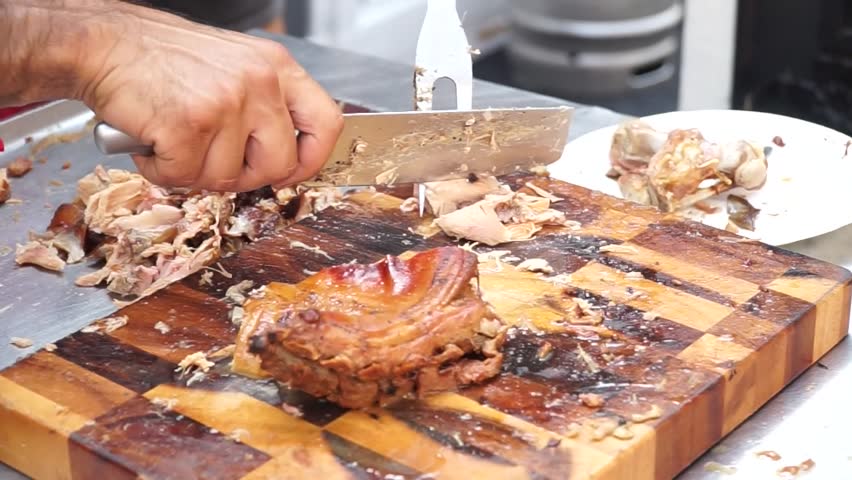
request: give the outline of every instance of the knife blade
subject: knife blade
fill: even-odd
[[[323,184],[344,187],[420,183],[465,178],[469,173],[499,175],[551,164],[560,158],[566,143],[574,109],[567,106],[558,107],[487,109],[472,110],[350,113],[344,115],[344,128],[329,159],[316,177],[306,184]],[[132,153],[148,155],[152,149],[102,121],[94,129],[95,142],[102,153],[109,155]]]

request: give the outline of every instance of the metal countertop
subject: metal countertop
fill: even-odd
[[[116,310],[104,290],[75,288],[73,278],[91,267],[75,265],[62,276],[14,266],[14,243],[24,241],[28,230],[40,232],[46,227],[57,205],[74,197],[77,180],[92,170],[97,163],[114,168],[134,169],[129,157],[104,158],[96,148],[90,134],[75,142],[56,146],[36,158],[46,157],[46,164],[36,163],[32,172],[12,181],[13,195],[24,203],[0,208],[0,291],[6,294],[0,297],[0,369]],[[852,430],[852,414],[844,403],[852,396],[852,343],[847,339],[809,370],[679,477],[685,480],[703,479],[776,478],[775,471],[783,465],[792,465],[812,457],[817,467],[801,478],[812,479],[852,478],[852,444],[845,435]],[[252,33],[285,43],[295,57],[336,99],[375,110],[411,110],[413,105],[412,67],[316,45],[301,40],[257,31]],[[77,102],[58,102],[0,123],[0,138],[7,142],[7,151],[0,154],[0,165],[22,154],[50,133],[79,130],[91,117],[91,112]],[[626,116],[598,107],[581,105],[477,80],[474,86],[474,108],[573,105],[576,109],[569,139],[624,120]],[[837,232],[786,247],[796,251],[852,268],[852,226]],[[738,468],[734,475],[707,472],[703,467],[710,460]],[[10,336],[27,337],[36,343],[31,349],[21,350],[6,343]],[[771,449],[783,456],[779,463],[758,459],[753,453]],[[0,480],[17,480],[23,477],[0,464]],[[31,145],[23,145],[26,136],[33,136]],[[70,169],[61,169],[64,162],[70,162]]]

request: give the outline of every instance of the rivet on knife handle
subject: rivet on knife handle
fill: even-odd
[[[152,145],[145,145],[129,135],[116,129],[104,122],[99,122],[94,129],[94,140],[99,150],[106,155],[125,154],[136,154],[146,156],[150,156],[154,154]]]

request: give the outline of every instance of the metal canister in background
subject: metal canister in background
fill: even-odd
[[[512,70],[513,82],[520,87],[566,98],[581,100],[597,100],[627,95],[657,86],[672,79],[675,75],[680,43],[680,30],[683,20],[683,6],[679,0],[511,0],[512,35],[507,49]]]

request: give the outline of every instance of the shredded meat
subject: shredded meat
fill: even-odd
[[[426,209],[436,217],[433,224],[449,236],[492,246],[510,242],[529,240],[546,226],[580,228],[578,223],[567,219],[563,212],[550,208],[551,204],[563,200],[551,193],[528,182],[526,187],[531,194],[520,191],[515,192],[508,186],[500,183],[495,177],[470,174],[467,179],[451,180],[426,184]]]
[[[16,256],[19,264],[37,265],[54,270],[62,270],[65,265],[79,262],[89,255],[104,262],[100,269],[78,277],[75,282],[79,286],[92,287],[104,284],[109,291],[138,300],[215,262],[224,253],[236,250],[243,241],[252,241],[275,230],[291,221],[284,218],[282,210],[287,206],[276,200],[276,192],[269,188],[242,194],[225,193],[191,192],[181,189],[168,190],[152,184],[139,174],[99,166],[78,182],[76,199],[71,203],[60,206],[46,232],[39,235],[30,235],[30,243],[19,247]],[[297,201],[304,210],[302,217],[334,204],[336,189],[307,189],[299,186],[288,201]],[[86,245],[89,239],[96,239],[96,245]]]
[[[48,270],[56,271],[60,271],[64,270],[66,263],[59,257],[57,249],[37,241],[30,241],[23,245],[18,245],[16,249],[16,262],[20,265],[33,265],[41,267]]]
[[[328,208],[340,206],[342,201],[342,195],[339,189],[332,187],[318,187],[310,188],[300,185],[293,187],[288,187],[275,192],[275,196],[279,204],[283,206],[283,214],[286,219],[296,222],[298,222]]]
[[[610,152],[610,159],[613,169],[621,175],[636,173],[644,173],[650,159],[657,152],[662,149],[666,141],[666,134],[655,130],[651,126],[640,120],[632,120],[619,126],[613,136]]]
[[[87,232],[86,226],[83,220],[83,211],[77,204],[62,204],[56,211],[46,232],[40,235],[30,233],[30,242],[18,251],[16,257],[19,264],[40,264],[32,261],[33,252],[42,252],[38,255],[48,255],[52,258],[49,262],[57,270],[62,270],[66,264],[73,264],[82,260],[85,255],[85,244]],[[60,257],[60,252],[65,253],[65,258]]]
[[[549,199],[520,192],[510,192],[502,194],[489,194],[483,199],[473,204],[437,218],[434,223],[449,236],[468,240],[492,246],[510,242],[529,240],[546,225],[576,228],[580,226],[575,222],[568,220],[563,212],[551,209]]]
[[[473,282],[478,276],[476,255],[457,247],[443,247],[420,253],[406,260],[390,256],[380,262],[368,265],[348,264],[328,268],[294,285],[271,283],[258,297],[249,299],[237,343],[233,366],[237,373],[260,377],[269,376],[316,396],[326,398],[348,408],[362,408],[374,405],[388,405],[404,398],[416,398],[487,380],[499,372],[502,362],[501,349],[506,329],[480,297]]]
[[[699,186],[706,180],[718,179],[717,167],[719,160],[713,145],[708,144],[697,130],[674,130],[670,135],[664,147],[652,157],[647,170],[651,194],[655,202],[666,211],[675,211],[683,205],[690,205],[717,193],[717,189],[707,189],[700,191]]]
[[[487,195],[509,191],[507,187],[500,184],[494,176],[477,176],[473,174],[464,179],[425,183],[426,210],[436,217],[441,217],[480,200]]]
[[[667,133],[659,132],[639,120],[620,125],[613,137],[610,154],[611,166],[624,198],[636,202],[656,206],[669,213],[691,207],[713,196],[736,187],[752,190],[761,189],[767,178],[768,163],[762,148],[749,142],[741,140],[720,144],[709,142],[697,129],[677,129]]]

